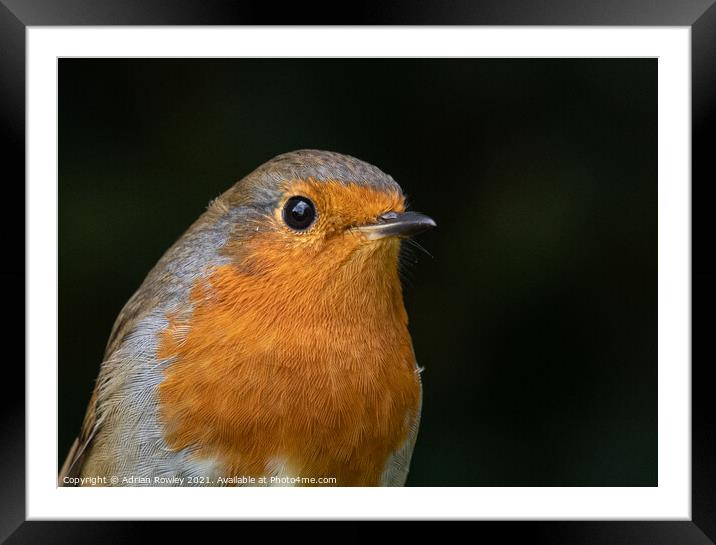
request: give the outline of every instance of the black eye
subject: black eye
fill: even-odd
[[[286,224],[290,227],[296,230],[305,230],[312,224],[316,216],[315,207],[311,200],[302,196],[295,196],[288,199],[283,210],[283,217]]]

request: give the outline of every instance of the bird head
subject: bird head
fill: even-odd
[[[249,274],[282,280],[282,285],[300,282],[307,287],[312,286],[318,290],[334,284],[345,290],[345,283],[356,285],[383,280],[397,275],[397,264],[401,240],[436,225],[429,216],[406,210],[405,198],[399,185],[388,175],[373,166],[354,158],[335,153],[319,151],[298,151],[276,157],[239,182],[220,199],[219,205],[239,211],[240,221],[235,222],[225,252],[239,268]]]

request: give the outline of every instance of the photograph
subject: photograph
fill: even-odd
[[[715,545],[716,461],[709,357],[704,355],[716,287],[707,250],[713,173],[715,0],[687,2],[628,0],[616,5],[551,0],[538,6],[493,2],[351,5],[351,15],[299,6],[273,12],[265,3],[0,0],[0,135],[4,152],[6,254],[24,244],[24,252],[3,271],[10,304],[24,297],[24,315],[5,332],[10,339],[24,339],[24,366],[9,365],[2,400],[0,544],[135,543],[157,527],[166,536],[202,541],[213,531],[286,528],[291,534],[326,520],[349,523],[348,540],[369,541],[373,521],[469,522],[477,541],[565,545]],[[12,207],[24,209],[25,222],[15,221]],[[20,225],[22,243],[10,237]]]
[[[57,487],[203,487],[248,486],[367,487],[659,487],[659,321],[659,73],[657,57],[568,58],[394,57],[370,58],[101,58],[57,58],[57,400]]]

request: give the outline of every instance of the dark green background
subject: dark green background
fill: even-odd
[[[417,239],[434,257],[417,255],[404,294],[418,362],[425,367],[423,418],[408,484],[456,486],[653,486],[657,485],[657,63],[655,59],[196,59],[60,59],[59,76],[59,464],[78,431],[114,318],[154,263],[218,194],[263,162],[280,153],[301,148],[327,149],[351,154],[379,166],[401,183],[414,208],[433,216],[440,227]]]

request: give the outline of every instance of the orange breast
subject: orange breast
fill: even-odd
[[[395,262],[399,242],[393,240],[374,246],[369,257],[346,266],[335,265],[335,256],[313,257],[310,265],[298,267],[290,258],[272,266],[270,274],[257,272],[261,267],[244,268],[234,263],[217,267],[205,282],[195,285],[191,295],[193,307],[190,317],[173,316],[161,339],[159,357],[173,357],[160,388],[161,415],[166,427],[166,440],[172,449],[198,447],[197,456],[222,460],[228,475],[263,476],[275,460],[287,460],[292,475],[306,477],[336,477],[338,486],[377,485],[389,455],[402,446],[419,403],[419,386]],[[256,236],[254,252],[270,251],[271,239]]]

